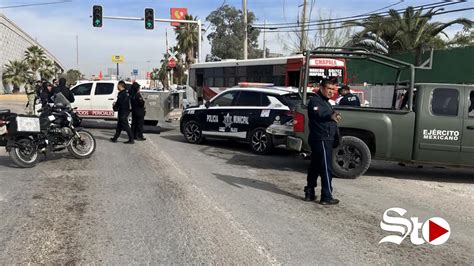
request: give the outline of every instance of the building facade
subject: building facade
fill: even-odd
[[[3,14],[0,12],[0,94],[6,92],[11,91],[10,85],[3,82],[3,72],[5,64],[12,60],[23,60],[25,51],[28,47],[36,45],[42,48],[45,52],[46,58],[54,62],[55,65],[62,71],[64,71],[64,67],[57,58],[34,39],[20,28]],[[24,88],[20,88],[21,91]]]

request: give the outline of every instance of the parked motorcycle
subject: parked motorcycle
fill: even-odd
[[[20,167],[25,168],[29,168],[33,167],[37,164],[39,157],[39,153],[56,152],[66,149],[76,158],[81,159],[89,158],[94,152],[96,148],[96,141],[93,135],[89,132],[77,126],[80,124],[81,120],[74,111],[69,102],[61,93],[55,96],[55,102],[39,110],[41,112],[40,117],[19,115],[6,110],[0,110],[0,146],[5,146],[13,162]]]

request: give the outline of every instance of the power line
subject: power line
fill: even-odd
[[[352,22],[357,22],[366,19],[370,18],[370,16],[368,16],[364,18],[354,19],[346,19],[337,21],[327,22],[320,22],[326,20],[320,20],[317,22],[312,23],[307,27],[313,26],[330,25],[343,23]],[[266,28],[270,30],[281,29],[291,29],[297,27],[296,25],[294,26],[282,26],[274,27],[276,26],[270,27],[272,26]],[[414,9],[415,11],[419,11],[423,9]],[[399,11],[397,12],[400,14],[403,12]],[[263,28],[258,26],[255,28],[261,28],[259,29]],[[437,7],[442,7],[442,5],[441,5]],[[402,9],[402,11],[405,11],[405,9]],[[431,9],[435,8],[436,7],[432,7]],[[382,17],[386,17],[387,13],[386,15]]]
[[[48,2],[40,3],[28,4],[18,5],[6,6],[0,7],[0,9],[5,9],[18,8],[23,7],[40,6],[47,5],[60,4],[70,2],[72,2],[72,0],[63,0],[65,1]]]
[[[397,5],[405,1],[403,0],[401,0],[396,3],[389,5],[385,7],[380,8],[376,10],[371,11],[366,13],[366,15],[370,15],[370,14],[378,12],[386,9]]]
[[[319,20],[318,22],[328,22],[337,23],[338,20],[342,20],[359,18],[360,19],[368,17],[372,15],[386,15],[390,12],[388,11],[383,11],[385,12],[372,13],[368,13],[350,16],[345,17],[333,18]],[[421,5],[412,7],[416,10],[424,8],[434,8],[447,6],[461,3],[465,1],[466,0],[458,0],[460,1],[451,2],[443,1],[430,4]],[[274,27],[280,25],[284,26],[289,25],[297,26],[299,24],[297,23],[268,23],[265,25],[272,27]],[[399,12],[407,10],[404,7],[403,9],[399,9],[395,10],[395,11]],[[255,23],[254,26],[261,26],[261,24]]]
[[[451,13],[466,11],[470,10],[474,10],[474,6],[469,8],[457,9],[437,13],[429,15],[423,15],[419,17],[427,17],[434,16]],[[300,29],[295,29],[297,28],[293,26],[294,30],[270,30],[266,32],[269,33],[286,33],[284,32],[291,33],[296,31],[300,31]],[[326,28],[323,29],[327,30],[332,30],[346,28],[351,27],[355,27],[352,25],[343,25],[339,26],[332,27]],[[308,28],[304,30],[307,31],[315,31],[320,29],[318,28]],[[390,20],[395,20],[389,17],[384,17]],[[331,25],[329,24],[322,24],[325,25]]]

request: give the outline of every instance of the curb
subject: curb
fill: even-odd
[[[3,94],[5,95],[0,95],[0,102],[27,102],[28,100],[26,94]]]

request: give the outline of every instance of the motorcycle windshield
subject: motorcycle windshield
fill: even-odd
[[[62,93],[59,93],[55,95],[54,102],[55,105],[61,105],[67,107],[71,107],[71,105],[69,101],[67,99]]]

